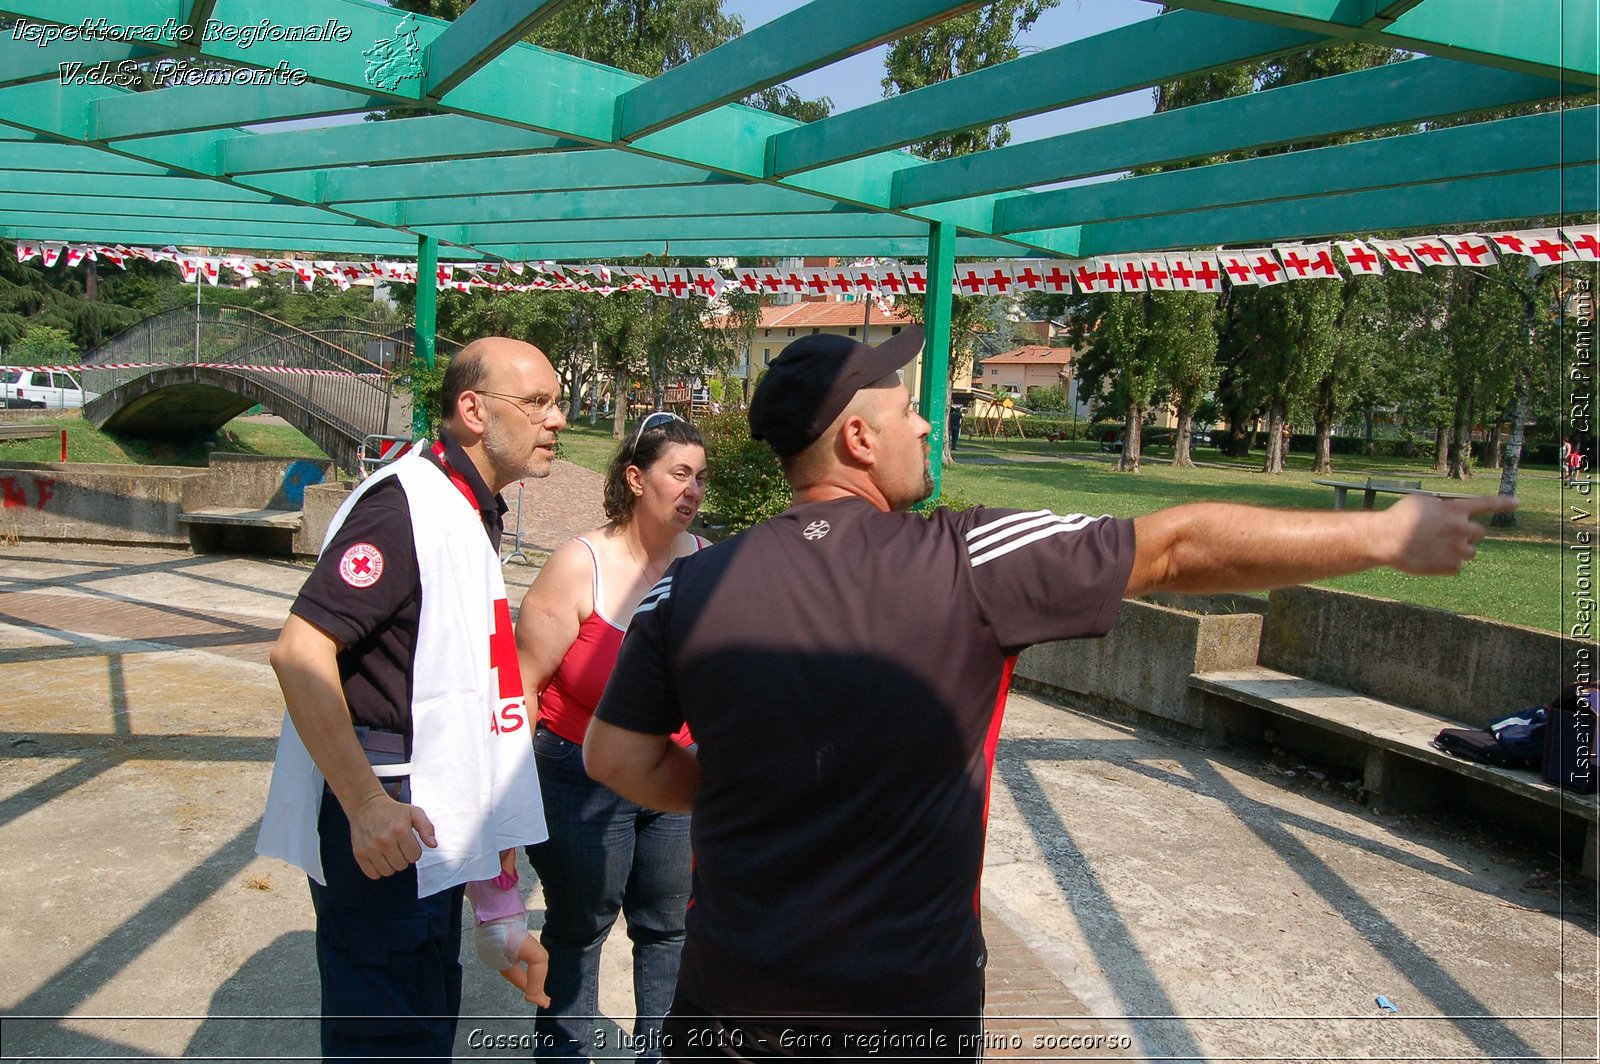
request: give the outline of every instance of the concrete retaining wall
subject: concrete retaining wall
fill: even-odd
[[[188,533],[177,523],[188,489],[207,479],[208,470],[184,467],[8,462],[0,464],[0,535],[30,540],[58,540],[147,545],[188,545]]]
[[[323,483],[334,473],[332,461],[285,457],[212,454],[208,468],[70,463],[0,462],[0,535],[27,540],[63,540],[127,544],[187,546],[190,532],[177,521],[180,513],[212,507],[301,510],[308,497],[316,499],[295,542],[295,552],[316,554],[334,509],[347,491],[341,482],[323,488]]]
[[[295,534],[293,548],[296,555],[314,557],[320,552],[322,543],[336,511],[353,490],[354,481],[332,481],[305,488],[301,529]]]
[[[1207,706],[1187,685],[1191,672],[1254,666],[1267,603],[1247,596],[1189,596],[1161,595],[1122,603],[1114,629],[1106,638],[1055,642],[1031,647],[1020,655],[1013,676],[1027,682],[1093,702],[1098,708],[1120,713],[1132,711],[1193,729],[1207,728]]]
[[[334,475],[334,463],[328,459],[318,459],[214,453],[208,457],[207,477],[190,484],[184,500],[186,510],[196,510],[212,507],[238,507],[253,509],[302,510],[306,489],[325,482]]]
[[[1563,640],[1558,634],[1476,617],[1340,591],[1302,586],[1273,591],[1267,601],[1239,596],[1157,596],[1123,603],[1114,629],[1106,639],[1059,642],[1032,647],[1019,657],[1015,677],[1109,712],[1128,713],[1227,740],[1234,723],[1231,706],[1192,691],[1186,684],[1191,673],[1261,665],[1460,721],[1465,727],[1482,727],[1492,718],[1550,700],[1577,672],[1578,656],[1588,654],[1590,675],[1594,667],[1594,646]]]
[[[1576,672],[1563,666],[1563,641],[1558,634],[1426,607],[1322,588],[1294,587],[1271,592],[1260,654],[1260,665],[1357,691],[1375,698],[1452,718],[1481,729],[1492,718],[1549,701]],[[1564,651],[1572,656],[1586,649],[1569,641]]]

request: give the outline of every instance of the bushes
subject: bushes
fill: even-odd
[[[746,415],[741,411],[731,411],[696,420],[706,441],[707,457],[707,507],[731,535],[786,509],[791,502],[791,493],[770,446],[750,437]]]

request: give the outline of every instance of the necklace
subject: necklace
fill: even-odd
[[[653,582],[655,578],[652,577],[648,567],[645,562],[640,560],[636,551],[635,551],[632,539],[626,532],[622,532],[622,537],[628,550],[631,559],[648,581]]]

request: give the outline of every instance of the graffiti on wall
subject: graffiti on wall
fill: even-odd
[[[23,478],[15,476],[0,477],[0,495],[5,509],[22,508],[44,509],[49,500],[55,496],[56,479],[45,477],[26,478],[32,482],[34,500],[30,501],[28,488]]]

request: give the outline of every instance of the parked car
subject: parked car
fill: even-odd
[[[98,397],[97,393],[84,391],[79,381],[72,373],[58,370],[51,371],[21,367],[0,367],[0,406],[7,408],[20,408],[73,409],[82,407],[85,402]]]

